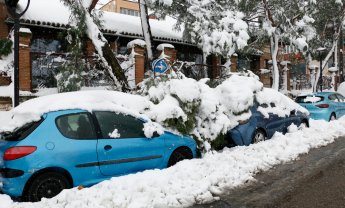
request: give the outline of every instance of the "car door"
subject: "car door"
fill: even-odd
[[[301,113],[295,110],[293,110],[289,112],[291,113],[286,117],[285,122],[286,131],[285,129],[286,133],[287,132],[287,128],[291,125],[293,124],[297,126],[299,126],[301,123],[301,119],[299,115],[297,114]]]
[[[269,113],[269,117],[267,121],[266,119],[266,130],[268,134],[269,137],[273,136],[274,133],[277,132],[285,133],[285,121],[286,117],[281,117],[276,114],[272,113]],[[270,103],[271,108],[276,108],[276,107],[275,103]]]
[[[345,114],[345,97],[340,94],[336,94],[337,97],[339,102],[338,101],[338,105],[340,110],[340,115],[338,117],[344,116]]]
[[[96,150],[97,142],[97,138],[91,114],[87,112],[68,111],[64,112],[59,111],[49,114],[48,118],[54,117],[51,119],[47,119],[48,122],[43,123],[42,128],[47,129],[53,125],[49,122],[54,122],[57,128],[58,133],[53,130],[46,131],[45,135],[47,140],[46,147],[50,153],[50,158],[54,158],[52,165],[65,168],[73,175],[74,185],[92,185],[97,181],[100,174],[98,166],[98,158]]]
[[[164,147],[165,145],[163,137],[149,138],[145,137],[143,129],[143,121],[142,121],[131,116],[113,112],[100,111],[98,112],[94,112],[94,116],[97,121],[102,137],[98,140],[97,149],[100,170],[103,175],[112,176],[121,175],[161,167],[164,155]]]

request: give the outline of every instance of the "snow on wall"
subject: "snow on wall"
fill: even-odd
[[[135,45],[142,46],[140,47],[144,47],[146,46],[146,42],[143,40],[139,39],[135,39],[131,41],[127,44],[127,48],[129,49],[135,47]]]
[[[157,46],[157,50],[163,51],[165,48],[170,48],[174,49],[175,48],[172,44],[162,43],[164,44],[160,44]]]

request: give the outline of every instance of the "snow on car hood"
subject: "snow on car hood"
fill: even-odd
[[[278,116],[283,117],[287,115],[290,115],[290,111],[297,110],[309,116],[309,112],[303,107],[293,101],[293,100],[279,92],[273,89],[268,88],[264,88],[264,89],[256,94],[256,98],[258,103],[261,104],[268,104],[266,108],[259,106],[257,110],[261,113],[267,118],[269,113],[277,114]],[[275,107],[271,107],[270,103],[274,103]]]

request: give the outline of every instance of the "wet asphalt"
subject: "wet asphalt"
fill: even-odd
[[[231,190],[221,196],[219,201],[208,204],[192,206],[195,208],[260,208],[258,207],[286,208],[345,208],[345,137],[340,137],[333,143],[321,148],[311,150],[308,154],[301,155],[299,159],[285,164],[278,165],[268,171],[260,173],[255,177],[256,181],[245,185],[245,186]]]

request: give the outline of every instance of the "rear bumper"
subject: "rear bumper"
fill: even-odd
[[[23,171],[23,173],[21,176],[9,178],[2,177],[0,183],[2,183],[2,186],[0,186],[0,192],[2,192],[12,197],[19,197],[23,195],[23,191],[26,183],[31,176],[33,174],[29,173],[24,173]]]
[[[319,111],[310,111],[310,118],[316,120],[324,120],[329,121],[330,117],[331,112],[330,114],[329,110],[321,110]]]
[[[23,175],[24,175],[24,171],[16,169],[6,168],[0,168],[0,176],[2,176],[4,178],[14,178],[19,177]]]

